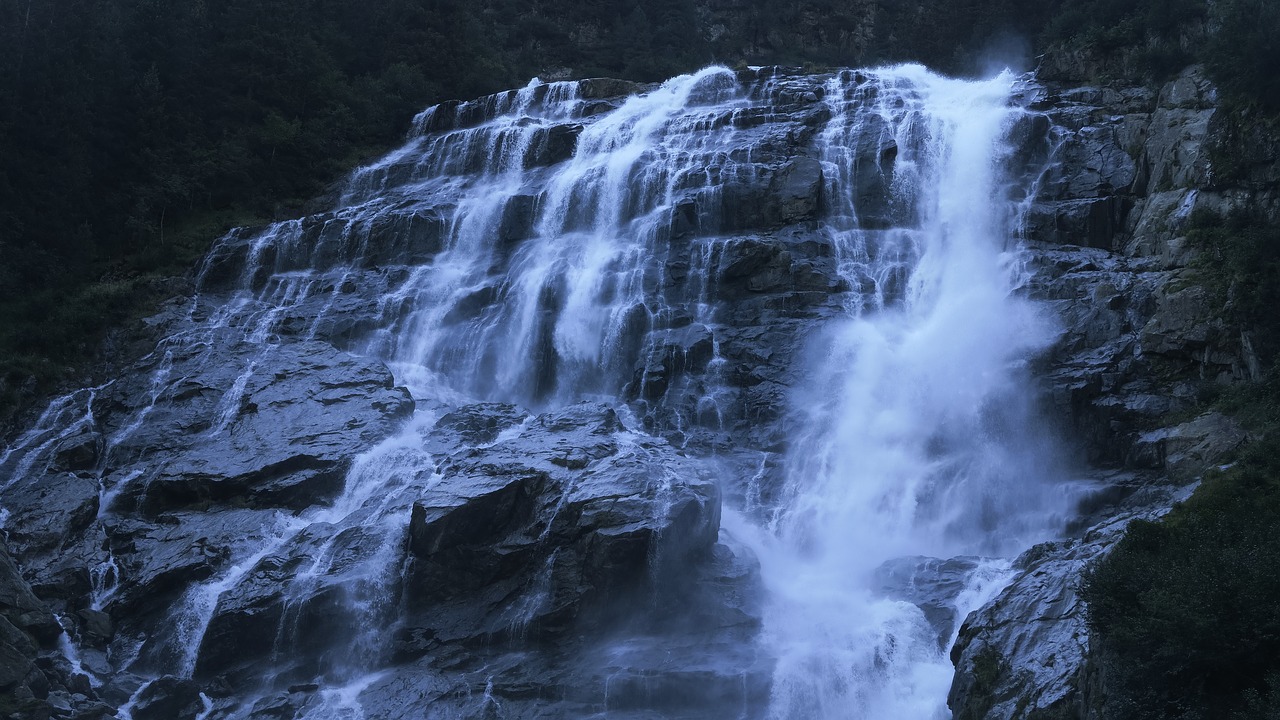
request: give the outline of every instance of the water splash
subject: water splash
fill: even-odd
[[[1015,79],[1007,73],[984,83],[944,79],[913,65],[868,73],[821,139],[824,161],[837,179],[863,175],[849,147],[870,138],[880,144],[861,156],[882,160],[893,153],[890,195],[901,226],[868,230],[851,201],[836,200],[830,228],[840,252],[840,267],[852,286],[869,289],[846,306],[850,317],[829,330],[816,351],[812,386],[796,396],[801,430],[787,459],[785,497],[769,533],[755,537],[765,579],[772,593],[764,635],[778,655],[771,718],[950,717],[943,703],[953,670],[919,607],[876,594],[870,574],[889,559],[918,555],[938,557],[1015,552],[1056,531],[1050,440],[1037,430],[1027,388],[1026,361],[1056,338],[1056,329],[1036,306],[1015,293],[1020,281],[1008,256],[1017,236],[1016,214],[1000,195],[1002,162],[1011,151],[1004,137],[1021,111],[1008,102]],[[838,198],[866,190],[849,179],[831,185]],[[980,585],[992,586],[989,570],[974,574]],[[838,84],[829,89],[829,97],[842,98]]]

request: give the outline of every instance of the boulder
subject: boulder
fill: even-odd
[[[166,675],[148,683],[139,693],[130,709],[130,716],[135,720],[195,720],[205,708],[205,703],[198,686],[193,682]]]
[[[572,158],[576,149],[577,139],[585,127],[580,124],[563,124],[539,129],[530,142],[524,160],[524,167],[531,168],[554,165]]]
[[[3,495],[4,505],[11,514],[5,525],[10,543],[22,555],[50,553],[72,543],[84,533],[96,519],[99,509],[99,487],[96,479],[66,472],[49,472],[11,486]]]
[[[888,561],[875,570],[875,576],[880,591],[886,597],[911,603],[919,607],[938,635],[938,648],[943,651],[958,627],[960,619],[956,606],[957,597],[969,587],[971,577],[980,566],[981,558],[959,557],[944,560],[924,557],[905,557]]]
[[[1209,412],[1187,422],[1140,434],[1134,446],[1129,464],[1166,471],[1174,479],[1189,480],[1219,461],[1224,459],[1247,442],[1249,436],[1237,421],[1219,412]]]
[[[118,568],[118,581],[107,607],[114,619],[131,627],[160,613],[192,583],[206,580],[222,569],[237,550],[262,541],[271,531],[275,519],[274,512],[243,509],[228,509],[215,512],[164,515],[155,521],[139,520],[114,520],[107,525],[110,552]],[[167,636],[165,632],[152,632],[156,638]]]
[[[122,386],[101,409],[108,425],[124,424],[141,415],[145,420],[111,448],[115,463],[147,456],[139,474],[112,491],[117,502],[149,515],[222,503],[298,509],[331,499],[340,489],[354,449],[369,446],[389,434],[412,410],[413,402],[404,388],[396,388],[385,366],[340,351],[323,342],[303,341],[263,349],[228,337],[219,344],[219,362],[207,362],[208,348],[192,348],[173,358],[168,375],[177,379],[152,390],[139,392]],[[152,406],[138,406],[138,399],[157,397]]]
[[[54,468],[71,471],[82,471],[91,469],[97,462],[103,447],[103,438],[99,432],[87,431],[67,438],[59,442],[54,449],[53,454]]]
[[[409,526],[409,551],[415,559],[408,582],[420,635],[440,638],[483,638],[515,631],[553,634],[599,626],[613,615],[631,610],[660,576],[710,552],[718,527],[719,499],[715,484],[693,463],[678,457],[666,443],[627,432],[614,410],[602,405],[582,404],[532,419],[515,434],[479,451],[463,450],[439,467],[440,480],[414,504]]]

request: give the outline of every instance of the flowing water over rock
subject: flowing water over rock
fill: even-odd
[[[764,638],[779,653],[770,714],[781,717],[947,717],[941,698],[952,677],[947,651],[958,615],[962,617],[1000,588],[1004,564],[976,559],[963,571],[947,622],[927,617],[914,598],[881,593],[873,577],[889,561],[917,556],[1006,555],[1054,532],[1054,514],[1065,510],[1053,471],[1052,441],[1037,429],[1024,363],[1057,337],[1052,322],[1015,291],[1024,280],[1013,232],[1019,227],[1018,205],[1001,183],[1014,151],[1008,135],[1023,111],[1009,106],[1012,79],[1004,75],[984,84],[946,80],[908,67],[884,76],[882,87],[846,91],[838,78],[828,84],[828,96],[841,99],[818,148],[834,174],[847,167],[848,147],[867,140],[868,126],[878,129],[881,146],[895,148],[890,195],[913,224],[879,230],[866,229],[839,183],[830,192],[840,213],[831,220],[844,276],[873,284],[879,295],[845,319],[826,327],[799,394],[804,407],[785,465],[786,481],[776,520],[758,550],[771,593]]]
[[[1073,499],[1050,431],[1042,428],[1028,363],[1060,334],[1053,318],[1028,298],[1020,228],[1057,142],[1048,121],[1020,106],[1028,77],[959,82],[907,67],[811,76],[774,69],[708,69],[652,87],[602,80],[546,84],[424,111],[405,146],[351,175],[331,211],[223,237],[198,270],[198,294],[153,319],[158,348],[119,380],[60,399],[0,457],[7,535],[33,586],[71,628],[75,665],[123,718],[281,718],[520,717],[945,718],[951,647],[961,620],[1009,582],[1009,557],[1064,530]]]

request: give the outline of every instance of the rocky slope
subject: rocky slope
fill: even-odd
[[[1039,101],[1060,131],[1062,163],[1047,178],[1032,214],[1032,237],[1038,240],[1031,292],[1056,307],[1067,329],[1055,353],[1044,359],[1045,379],[1056,415],[1066,419],[1093,464],[1113,469],[1077,524],[1083,530],[1073,539],[1037,546],[1016,561],[1021,573],[997,599],[967,620],[951,653],[958,670],[949,700],[957,718],[1105,718],[1105,690],[1092,675],[1085,610],[1077,594],[1082,571],[1120,537],[1128,520],[1157,517],[1192,490],[1199,474],[1249,439],[1233,419],[1212,412],[1169,425],[1170,418],[1184,418],[1206,384],[1258,379],[1259,367],[1247,336],[1231,332],[1218,317],[1193,265],[1197,250],[1186,241],[1193,212],[1220,214],[1268,200],[1265,188],[1224,186],[1214,181],[1210,150],[1215,130],[1216,92],[1194,66],[1160,89],[1050,88]]]
[[[447,329],[488,321],[507,296],[550,193],[592,128],[644,87],[599,80],[572,84],[571,100],[546,85],[424,112],[416,131],[456,143],[395,154],[355,175],[330,209],[287,224],[233,232],[199,269],[198,291],[150,321],[157,347],[116,381],[63,397],[0,457],[7,551],[0,558],[0,686],[11,718],[321,718],[351,711],[358,695],[366,718],[395,718],[428,704],[443,717],[744,717],[763,711],[772,663],[752,645],[762,623],[756,559],[720,529],[722,500],[762,513],[782,490],[779,467],[789,441],[788,402],[811,330],[849,305],[901,293],[901,276],[853,285],[828,232],[833,177],[817,141],[840,107],[829,98],[831,77],[768,68],[713,76],[698,129],[734,128],[709,162],[698,146],[674,148],[705,164],[664,186],[673,202],[653,229],[663,251],[644,257],[634,278],[639,300],[616,318],[610,357],[575,363],[551,340],[569,291],[534,293],[520,321],[541,328],[522,349],[533,360],[512,371],[472,334]],[[1211,414],[1165,428],[1163,419],[1193,403],[1200,381],[1246,378],[1259,372],[1246,338],[1225,333],[1192,275],[1185,231],[1195,209],[1221,211],[1249,200],[1246,192],[1215,187],[1206,148],[1213,131],[1214,91],[1194,68],[1159,90],[1027,86],[1013,165],[1042,172],[1027,212],[1029,293],[1061,317],[1062,339],[1038,364],[1045,407],[1098,471],[1065,540],[1035,547],[1017,560],[1014,581],[959,629],[951,703],[957,717],[1084,717],[1089,697],[1087,632],[1074,587],[1081,569],[1114,541],[1128,518],[1160,514],[1202,467],[1247,439],[1229,419]],[[443,317],[417,317],[419,267],[440,256],[467,197],[453,186],[496,176],[493,125],[520,102],[548,113],[499,128],[521,175],[479,232],[499,238],[486,279],[450,297]],[[869,228],[905,222],[889,195],[898,148],[865,127],[852,143],[856,216]],[[435,371],[459,378],[456,394],[432,394],[398,362],[405,327],[428,322],[447,339],[429,353]],[[907,568],[916,601],[946,637],[957,621],[946,610],[968,565]],[[873,102],[874,83],[848,72],[849,102]],[[754,102],[726,109],[716,104],[737,91]],[[568,387],[589,389],[590,402],[569,402]],[[436,182],[440,192],[425,203],[416,192]]]

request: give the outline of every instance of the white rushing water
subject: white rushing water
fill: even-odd
[[[1025,361],[1055,338],[1057,328],[1029,301],[1020,296],[1016,206],[1003,195],[1001,169],[1011,150],[1005,138],[1019,112],[1008,100],[1015,80],[1008,73],[984,82],[952,80],[909,66],[877,72],[876,94],[856,106],[842,105],[819,143],[829,168],[848,177],[848,147],[872,117],[896,154],[893,196],[909,206],[919,224],[877,231],[863,230],[837,196],[832,221],[844,273],[855,281],[866,276],[899,295],[850,304],[850,314],[816,343],[808,386],[794,398],[802,422],[787,461],[786,496],[767,532],[739,525],[738,532],[751,536],[771,592],[764,640],[778,655],[770,716],[780,718],[950,718],[945,702],[953,668],[937,633],[917,606],[879,594],[875,572],[887,561],[915,556],[1008,555],[1052,534],[1061,512],[1044,434],[1036,430],[1027,384]],[[955,606],[961,619],[1002,587],[1008,562],[979,561]],[[831,83],[828,98],[843,98],[839,78]]]
[[[440,476],[423,440],[442,409],[480,400],[512,402],[541,411],[592,397],[636,404],[652,430],[680,439],[704,431],[720,439],[753,423],[729,375],[745,372],[725,353],[736,322],[766,306],[720,293],[726,250],[751,223],[728,216],[725,188],[774,183],[798,148],[821,167],[821,208],[804,220],[803,231],[830,244],[839,296],[789,331],[805,334],[782,427],[788,439],[779,474],[771,471],[777,447],[735,446],[752,477],[726,477],[725,530],[756,553],[767,593],[760,649],[775,662],[769,707],[744,710],[745,715],[799,720],[944,718],[952,667],[946,654],[958,628],[932,626],[919,607],[884,586],[885,564],[962,557],[964,591],[948,599],[957,621],[992,597],[1009,578],[1009,557],[1056,532],[1064,510],[1050,436],[1038,429],[1026,363],[1054,339],[1058,328],[1024,295],[1018,213],[1035,177],[1012,177],[1009,132],[1026,112],[1011,101],[1020,79],[1007,73],[986,81],[947,80],[916,65],[834,75],[807,101],[768,76],[748,83],[726,68],[709,68],[603,106],[577,83],[531,83],[521,90],[424,111],[405,146],[352,175],[334,212],[224,239],[199,273],[203,289],[230,253],[244,253],[230,288],[211,312],[192,302],[192,329],[161,347],[147,400],[106,443],[108,455],[151,419],[173,377],[173,352],[199,353],[229,333],[248,346],[201,436],[211,441],[233,431],[249,386],[287,342],[338,337],[348,348],[384,361],[419,403],[400,433],[358,455],[331,506],[271,515],[212,576],[189,585],[141,659],[187,678],[200,676],[202,643],[228,592],[278,575],[286,600],[271,659],[285,669],[306,633],[301,615],[318,592],[340,586],[353,631],[316,663],[320,691],[305,718],[361,718],[360,696],[385,674],[409,507]],[[18,443],[0,455],[0,468],[17,468],[0,489],[29,472],[57,443],[94,424],[94,388],[60,399]],[[555,552],[506,619],[517,639],[549,596]],[[122,569],[109,553],[93,571],[95,609],[116,595]],[[112,514],[113,499],[143,473],[137,469],[103,484],[99,521]],[[772,115],[781,101],[820,110],[794,122]],[[202,717],[248,716],[252,703],[224,712],[206,697]],[[887,179],[882,203],[858,202],[871,181]],[[490,679],[483,697],[501,708]],[[146,459],[118,457],[121,468]]]

